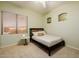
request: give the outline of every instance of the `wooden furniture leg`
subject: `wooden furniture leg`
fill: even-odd
[[[48,55],[51,56],[51,47],[49,47],[48,50]]]

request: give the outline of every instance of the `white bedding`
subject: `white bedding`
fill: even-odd
[[[61,37],[48,35],[43,35],[45,36],[32,36],[32,38],[36,41],[41,43],[48,47],[50,47],[62,41],[62,38]]]

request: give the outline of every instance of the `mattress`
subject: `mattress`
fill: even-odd
[[[32,36],[33,40],[34,40],[48,47],[50,47],[62,41],[62,38],[58,36],[46,35],[42,36]]]

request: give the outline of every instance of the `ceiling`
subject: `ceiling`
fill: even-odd
[[[13,3],[19,6],[30,9],[39,13],[43,14],[47,13],[53,9],[54,8],[62,4],[64,2],[60,1],[43,1],[44,2],[46,7],[43,6],[42,1],[40,2],[41,1],[12,1],[9,3]]]

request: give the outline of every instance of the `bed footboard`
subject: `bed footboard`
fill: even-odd
[[[48,55],[51,56],[53,54],[51,54],[53,49],[55,49],[61,46],[65,46],[65,44],[64,40],[53,46],[49,47],[46,46],[32,39],[31,38],[31,42],[39,44],[40,46],[46,48],[48,52]]]

